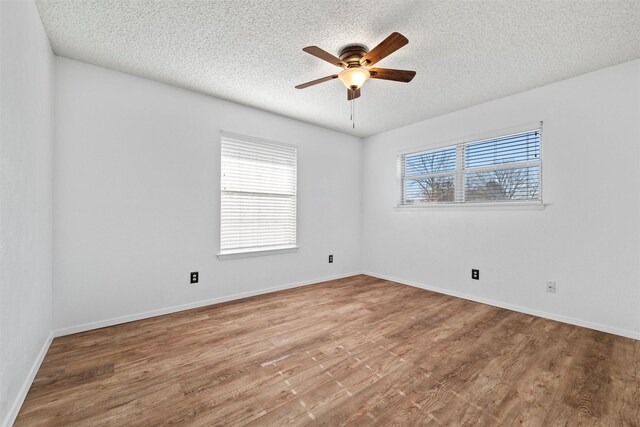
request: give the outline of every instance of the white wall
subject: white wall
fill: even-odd
[[[54,155],[54,327],[65,333],[143,316],[172,307],[190,305],[302,283],[312,283],[325,278],[347,275],[360,270],[361,139],[174,87],[62,58],[56,58],[56,149]],[[219,244],[219,157],[221,129],[298,145],[298,253],[219,261],[216,256]],[[189,285],[190,271],[200,271],[200,284]],[[335,262],[329,265],[327,255],[334,254]]]
[[[640,60],[623,64],[366,138],[363,151],[363,262],[365,271],[378,276],[566,321],[620,334],[640,338],[640,135]],[[422,210],[409,212],[396,210],[396,155],[399,150],[426,145],[436,146],[446,141],[532,122],[543,120],[543,198],[548,207],[541,211]],[[557,294],[545,293],[546,280],[557,281]],[[470,280],[470,268],[480,268],[480,281]]]
[[[51,248],[52,238],[52,157],[53,55],[34,2],[28,1],[2,0],[0,4],[0,251],[0,425],[9,425],[14,419],[49,344],[52,325]]]

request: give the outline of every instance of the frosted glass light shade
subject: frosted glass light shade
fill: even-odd
[[[348,89],[358,89],[369,79],[370,75],[369,71],[364,68],[345,68],[338,76],[338,77]]]

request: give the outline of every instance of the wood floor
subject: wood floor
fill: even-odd
[[[289,423],[301,425],[519,425],[542,426],[569,425],[640,426],[640,342],[363,276],[348,278],[54,339],[16,421],[16,426],[78,426],[235,425],[278,426]]]

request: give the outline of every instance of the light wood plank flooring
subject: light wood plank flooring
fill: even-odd
[[[235,425],[278,426],[289,423],[301,425],[519,425],[542,426],[569,425],[640,426],[640,342],[422,290],[366,276],[348,278],[96,330],[54,339],[17,419],[16,426],[78,426]]]

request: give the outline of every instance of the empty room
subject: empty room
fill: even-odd
[[[280,426],[284,425],[363,426],[640,426],[640,0],[0,0],[0,426]]]

